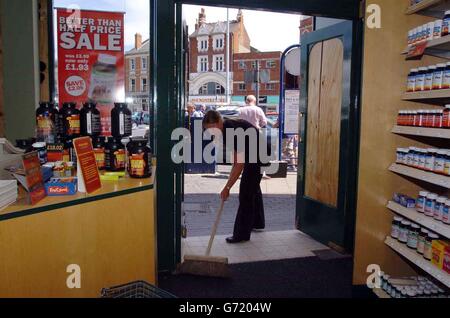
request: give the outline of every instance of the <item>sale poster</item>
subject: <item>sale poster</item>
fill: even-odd
[[[125,94],[124,80],[125,76],[124,65],[124,12],[113,12],[78,10],[63,8],[57,8],[57,19],[58,73],[59,101],[60,105],[66,102],[76,102],[79,109],[85,101],[96,102],[101,115],[102,135],[111,136],[111,110],[114,106],[114,102],[123,101]]]

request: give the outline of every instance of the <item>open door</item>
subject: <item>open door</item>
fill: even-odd
[[[298,229],[326,245],[339,250],[348,250],[352,248],[349,244],[348,235],[353,232],[348,221],[349,197],[349,181],[352,174],[356,173],[356,167],[349,166],[352,153],[350,137],[353,133],[351,124],[352,62],[352,22],[344,22],[302,36],[301,61],[301,96],[300,109],[302,117],[300,121],[300,130],[301,142],[299,151],[300,165],[298,175],[297,210],[297,225]]]

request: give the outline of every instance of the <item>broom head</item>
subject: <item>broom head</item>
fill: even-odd
[[[209,256],[191,255],[184,255],[184,262],[178,266],[177,272],[181,274],[187,274],[199,276],[218,277],[223,277],[225,278],[230,277],[230,273],[228,265],[228,258],[224,257]]]

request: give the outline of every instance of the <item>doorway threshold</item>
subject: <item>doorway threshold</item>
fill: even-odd
[[[307,235],[296,230],[290,230],[292,231],[258,232],[253,233],[250,241],[237,244],[228,244],[224,239],[228,236],[222,235],[216,236],[212,249],[211,256],[217,256],[228,257],[230,264],[257,262],[264,261],[311,257],[317,256],[315,252],[330,250],[328,247],[316,241]],[[199,237],[189,237],[182,240],[183,248],[183,255],[187,254],[192,255],[204,255],[209,240],[209,236],[203,236]]]

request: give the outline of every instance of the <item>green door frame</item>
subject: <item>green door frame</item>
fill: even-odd
[[[182,39],[180,11],[182,4],[194,4],[208,6],[232,7],[246,9],[261,10],[345,19],[356,21],[360,20],[360,0],[304,0],[300,1],[284,0],[248,0],[244,3],[240,0],[150,0],[150,57],[152,64],[151,88],[152,106],[154,113],[154,149],[157,159],[157,179],[156,177],[158,270],[162,272],[173,271],[180,260],[180,226],[181,212],[180,191],[176,191],[180,181],[180,168],[171,161],[171,150],[174,143],[171,139],[172,131],[179,126],[180,107],[179,103],[184,99],[184,93],[181,87],[183,81],[182,76],[183,71],[179,64],[181,60],[181,48]]]

